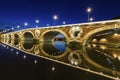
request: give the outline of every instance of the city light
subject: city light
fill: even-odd
[[[58,18],[58,16],[56,15],[53,16],[54,21],[54,25],[56,25],[55,22]]]
[[[24,26],[28,26],[28,23],[26,22],[25,21]]]
[[[87,9],[88,14],[89,13],[93,10],[89,7]]]
[[[20,28],[19,24],[17,27],[18,28]]]
[[[49,26],[49,24],[46,25]]]
[[[24,55],[23,58],[26,59],[26,55]]]
[[[91,18],[88,20],[92,22],[93,20],[93,18]]]
[[[36,23],[39,23],[39,20],[35,20]]]
[[[67,24],[65,23],[67,22],[63,21],[63,25]]]
[[[37,60],[35,60],[34,63],[37,64]]]
[[[17,50],[16,54],[18,55],[19,53]]]
[[[13,51],[12,47],[11,50],[12,51]]]
[[[14,30],[13,26],[12,29],[13,30]]]
[[[53,17],[54,20],[57,20],[58,18],[57,14],[56,16],[55,14]]]
[[[55,71],[55,67],[52,67],[52,71]]]
[[[36,24],[36,28],[38,28],[38,26],[39,20],[35,20]]]

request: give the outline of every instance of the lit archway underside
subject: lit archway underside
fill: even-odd
[[[57,30],[53,31],[51,30],[47,30],[49,31],[44,32],[41,37],[42,39],[42,51],[45,55],[49,56],[53,56],[55,58],[59,58],[65,55],[66,53],[66,51],[62,52],[61,52],[57,49],[55,48],[54,43],[54,39],[57,35],[61,34],[65,37],[64,42],[68,43],[67,42],[67,38],[68,39],[66,34],[61,31]],[[55,53],[55,54],[54,55],[54,53]],[[57,55],[57,53],[58,53],[58,54]]]
[[[15,34],[14,37],[14,45],[18,45],[20,40],[20,38],[18,34]]]
[[[107,30],[117,29],[120,28],[120,25],[116,25],[118,26],[114,25],[114,26],[112,25],[110,26],[106,26],[95,29],[89,32],[84,36],[82,42],[83,40],[83,46],[86,46],[88,43],[90,39],[94,34]]]
[[[23,47],[22,45],[23,49],[27,50],[31,50],[32,49],[34,45],[34,41],[33,37],[34,37],[32,33],[30,32],[25,32],[23,35],[24,38],[23,43]]]

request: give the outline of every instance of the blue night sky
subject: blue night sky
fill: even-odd
[[[86,9],[87,7],[91,7],[93,9],[90,15],[90,16],[94,18],[94,21],[108,20],[114,18],[112,17],[120,16],[120,0],[0,0],[0,23],[10,24],[15,25],[23,25],[25,21],[29,23],[29,27],[31,27],[35,26],[35,20],[38,19],[40,20],[39,26],[46,26],[46,24],[54,25],[53,24],[53,20],[52,16],[55,14],[56,14],[60,17],[59,18],[56,22],[57,25],[61,25],[63,21],[66,21],[67,24],[71,24],[78,23],[87,22],[87,14]]]

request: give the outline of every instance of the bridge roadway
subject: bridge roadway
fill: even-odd
[[[120,20],[109,20],[107,21],[93,22],[77,24],[65,25],[57,26],[53,26],[41,28],[34,28],[26,29],[18,31],[11,32],[3,34],[1,34],[1,39],[0,37],[1,43],[8,45],[24,52],[29,54],[43,58],[57,62],[63,64],[79,69],[87,71],[95,74],[113,79],[118,80],[120,80],[119,78],[120,76],[120,72],[118,71],[112,70],[108,68],[102,66],[93,61],[86,55],[87,51],[88,50],[84,47],[86,46],[87,48],[90,40],[91,41],[94,35],[103,31],[110,30],[117,31],[115,30],[120,29]],[[55,37],[60,34],[62,34],[65,38],[65,42],[66,42],[68,46],[70,42],[79,42],[83,47],[84,45],[83,50],[78,49],[77,51],[74,51],[70,49],[67,47],[65,51],[63,53],[56,49],[53,45]],[[51,52],[56,52],[54,53],[59,55],[54,55],[51,53],[49,55],[46,49],[51,48]],[[77,55],[78,60],[74,59],[73,59],[73,54]],[[52,43],[48,46],[46,44],[48,43]],[[82,62],[86,62],[87,63],[82,63]],[[45,47],[46,46],[48,47]]]

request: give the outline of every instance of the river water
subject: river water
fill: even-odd
[[[11,79],[15,79],[21,76],[21,79],[25,78],[26,80],[27,78],[33,80],[33,78],[37,80],[37,79],[41,79],[48,80],[49,77],[50,80],[56,79],[54,80],[69,79],[75,80],[73,79],[80,80],[78,79],[85,80],[105,80],[117,79],[120,77],[120,49],[115,47],[112,47],[107,45],[91,43],[86,46],[82,46],[78,44],[74,43],[70,45],[67,45],[67,42],[61,41],[56,41],[52,43],[46,42],[45,42],[34,44],[34,42],[30,41],[26,41],[20,42],[19,41],[17,45],[15,45],[16,42],[8,41],[8,43],[1,43],[0,48],[0,55],[1,73],[1,77],[6,78],[10,77]],[[58,71],[52,71],[51,68],[52,68],[55,67],[59,69]],[[67,78],[68,75],[72,75],[68,77]],[[68,68],[67,72],[66,69],[66,68]],[[9,77],[5,77],[5,75],[7,76]],[[44,76],[48,76],[48,78],[47,77]],[[73,70],[73,74],[72,72]],[[93,77],[94,75],[94,79]]]

